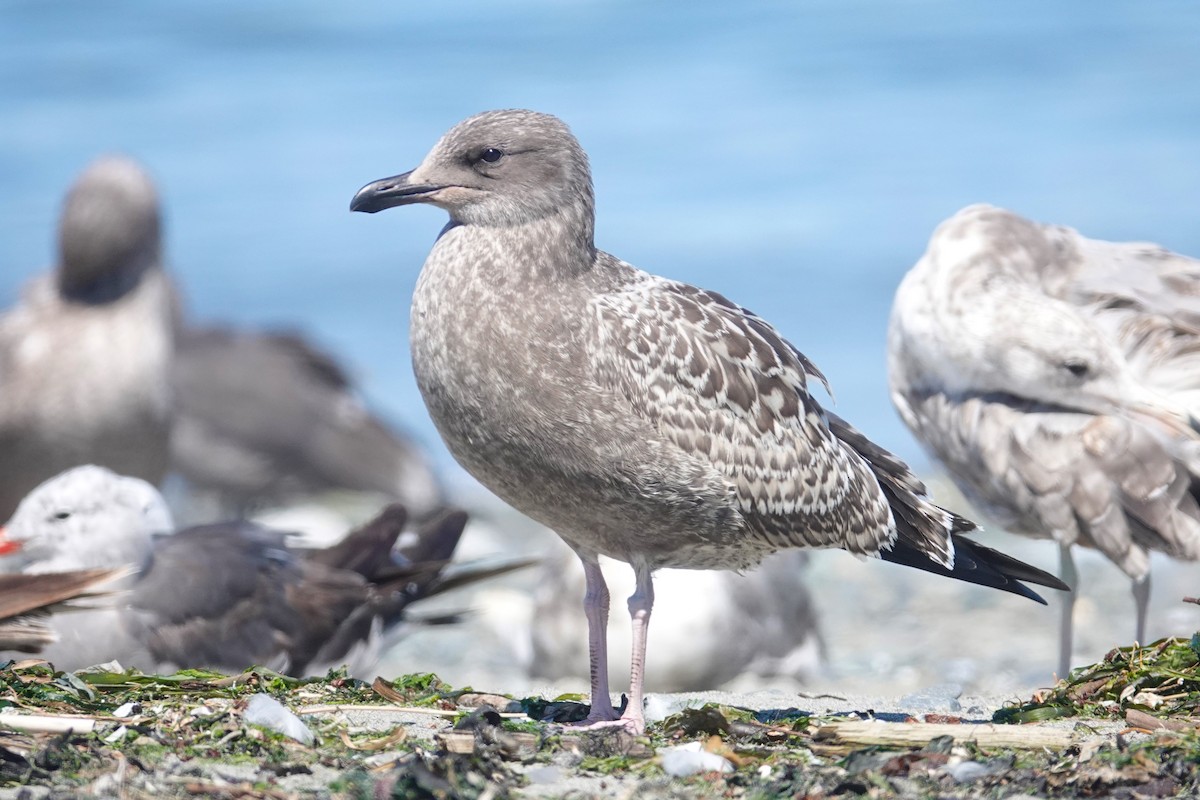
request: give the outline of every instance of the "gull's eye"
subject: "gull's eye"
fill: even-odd
[[[67,519],[71,516],[71,512],[63,510],[57,512],[52,516],[56,520],[63,520]]]
[[[1072,359],[1065,361],[1061,366],[1075,377],[1080,378],[1086,377],[1090,371],[1090,367],[1087,362],[1079,359]]]
[[[479,159],[488,163],[496,163],[503,157],[504,153],[500,150],[496,148],[485,148],[480,154]]]

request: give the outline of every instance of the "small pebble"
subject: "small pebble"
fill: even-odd
[[[534,767],[525,774],[530,784],[551,784],[559,781],[565,779],[566,774],[560,767],[552,765]]]
[[[958,700],[964,690],[960,684],[948,683],[934,685],[920,691],[902,697],[899,703],[911,713],[937,711],[961,711],[961,705]]]
[[[305,744],[312,744],[315,738],[311,730],[295,715],[274,698],[264,693],[258,693],[251,697],[243,714],[243,719],[247,724],[259,726],[282,734]]]
[[[695,705],[695,701],[685,698],[664,694],[650,694],[645,697],[644,706],[644,716],[647,723],[655,723],[660,722],[690,706]]]
[[[990,770],[985,764],[975,761],[964,761],[959,763],[947,764],[944,768],[945,772],[951,776],[953,780],[960,784],[973,782],[989,774]]]
[[[687,744],[669,748],[660,751],[662,770],[672,777],[684,777],[703,772],[732,772],[734,768],[731,762],[722,756],[703,750],[700,742],[692,742]]]
[[[125,718],[141,712],[141,704],[131,701],[123,704],[113,711],[113,716],[120,718]]]

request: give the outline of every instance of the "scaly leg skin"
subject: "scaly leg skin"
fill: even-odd
[[[618,718],[612,705],[609,690],[607,651],[607,627],[610,596],[596,556],[580,554],[585,576],[584,610],[588,625],[590,668],[591,709],[587,718],[579,724],[583,726],[613,724]]]
[[[1135,641],[1140,645],[1146,645],[1146,628],[1151,588],[1151,577],[1148,571],[1143,578],[1134,580],[1132,584],[1132,592],[1135,600],[1136,612],[1136,622]]]
[[[603,591],[605,619],[601,619],[599,638],[592,636],[594,611],[591,602],[585,602],[585,610],[588,614],[590,641],[592,648],[592,711],[580,725],[585,728],[619,727],[634,735],[642,735],[645,731],[645,721],[643,713],[645,660],[648,626],[654,598],[651,571],[647,565],[635,565],[636,589],[628,601],[632,624],[631,688],[625,712],[617,719],[610,702],[599,701],[604,705],[598,708],[597,698],[609,699],[607,681],[605,628],[608,596],[606,587],[597,564],[594,575],[588,571],[589,565],[585,559],[585,576],[588,588],[586,598],[592,598],[592,586],[599,586]],[[598,652],[602,675],[597,677]]]
[[[1060,627],[1058,675],[1061,680],[1069,676],[1073,644],[1073,610],[1075,601],[1078,577],[1071,551],[1071,545],[1060,543],[1060,578],[1070,587],[1070,591],[1062,595]]]
[[[626,728],[636,735],[645,733],[644,704],[644,687],[645,663],[648,629],[654,597],[651,569],[644,564],[634,565],[636,580],[636,591],[628,600],[628,604],[632,625],[631,685],[628,704],[621,718]]]

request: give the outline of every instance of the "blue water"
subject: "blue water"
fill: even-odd
[[[1187,2],[977,3],[964,0],[656,4],[546,1],[424,3],[212,0],[189,3],[30,0],[0,5],[0,305],[12,303],[22,281],[49,262],[60,196],[76,172],[100,151],[125,150],[146,162],[160,183],[168,215],[169,258],[195,319],[301,325],[350,362],[372,402],[450,461],[426,417],[409,370],[406,336],[409,299],[418,269],[444,218],[434,209],[404,209],[377,216],[350,215],[347,203],[360,184],[413,167],[445,128],[479,109],[520,106],[557,113],[569,122],[590,153],[598,192],[598,244],[643,268],[717,289],[772,320],[824,370],[836,388],[838,411],[908,460],[926,462],[890,408],[884,365],[885,330],[892,292],[938,222],[971,201],[989,201],[1102,238],[1150,240],[1200,255],[1200,4]]]

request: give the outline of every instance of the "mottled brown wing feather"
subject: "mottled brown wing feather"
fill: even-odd
[[[1195,546],[1200,539],[1200,508],[1192,491],[1193,476],[1162,440],[1140,425],[1122,418],[1056,410],[1026,401],[994,395],[954,400],[942,394],[906,397],[897,407],[916,433],[950,469],[971,500],[1012,530],[1097,548],[1132,578],[1141,578],[1149,571],[1148,549],[1165,551],[1177,557],[1196,558]]]
[[[591,350],[600,380],[624,393],[636,413],[651,421],[664,439],[689,454],[708,461],[727,480],[750,530],[776,546],[838,547],[870,556],[889,546],[895,535],[894,516],[868,461],[832,433],[825,412],[808,391],[809,377],[825,382],[814,366],[763,320],[720,295],[642,273],[622,290],[599,296],[594,302],[596,328]]]
[[[78,598],[100,596],[104,594],[101,585],[123,575],[122,570],[92,569],[58,573],[23,574],[19,573],[0,575],[0,619],[7,618],[57,605]]]

